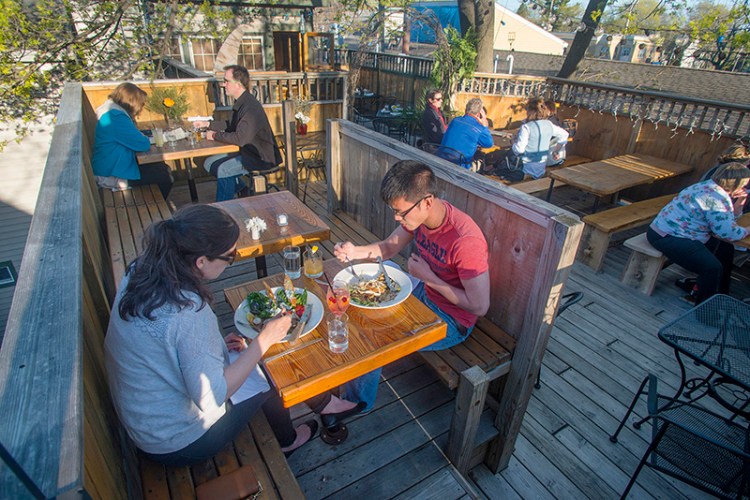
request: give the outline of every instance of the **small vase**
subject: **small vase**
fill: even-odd
[[[251,232],[251,236],[253,240],[259,240],[261,235],[261,233],[259,229],[252,229]]]
[[[305,135],[307,132],[308,125],[306,124],[301,123],[297,123],[297,134],[300,135]]]

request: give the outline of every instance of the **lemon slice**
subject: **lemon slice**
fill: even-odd
[[[316,253],[318,251],[318,247],[317,245],[313,245],[311,249],[312,253]]]

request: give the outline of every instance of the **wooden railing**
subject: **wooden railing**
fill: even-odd
[[[348,72],[330,72],[302,73],[273,72],[269,73],[250,73],[250,90],[263,105],[280,105],[285,100],[303,97],[312,102],[321,103],[342,103],[346,100],[347,80]],[[231,106],[233,100],[225,94],[224,88],[219,85],[220,79],[209,79],[212,83],[212,90],[217,106]]]
[[[548,84],[545,78],[487,73],[475,73],[472,78],[465,80],[459,84],[459,92],[518,97],[530,97],[544,94],[547,88]]]
[[[739,138],[750,135],[750,106],[698,99],[662,92],[646,91],[577,81],[549,78],[547,90],[550,97],[567,105],[602,113],[609,113],[616,117],[623,116],[634,121],[644,121],[671,128],[676,134],[679,128],[686,129],[689,135],[699,130],[710,134],[712,139],[724,136]]]
[[[102,226],[101,205],[90,168],[91,144],[84,130],[84,99],[81,84],[66,84],[27,241],[0,357],[0,442],[7,453],[0,464],[0,498],[61,497],[102,498],[127,498],[128,494],[119,431],[113,425],[114,411],[109,400],[103,364],[103,341],[109,315],[109,302],[113,289]]]
[[[361,67],[369,69],[392,73],[396,73],[400,75],[423,79],[429,79],[434,62],[431,58],[418,57],[399,54],[394,54],[374,52],[366,52],[361,55]],[[357,51],[349,49],[337,49],[335,52],[335,63],[339,65],[351,65],[357,55]]]

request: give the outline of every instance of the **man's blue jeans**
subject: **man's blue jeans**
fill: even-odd
[[[223,201],[233,199],[238,191],[240,191],[245,186],[240,177],[248,173],[243,165],[241,156],[237,154],[220,154],[208,157],[204,164],[205,170],[213,175],[217,178],[217,188],[216,201]]]
[[[444,339],[421,349],[425,351],[434,351],[447,349],[464,341],[471,333],[473,326],[463,334],[455,319],[440,309],[426,295],[423,282],[419,282],[412,292],[414,296],[421,301],[447,323],[447,333]],[[379,380],[382,369],[379,368],[347,383],[344,387],[343,398],[353,402],[365,401],[367,405],[362,412],[367,412],[373,409],[376,398]]]

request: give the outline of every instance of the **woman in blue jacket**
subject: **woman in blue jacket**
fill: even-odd
[[[135,157],[136,152],[148,151],[150,147],[149,139],[137,129],[135,119],[142,110],[146,102],[147,93],[132,83],[122,83],[108,96],[108,100],[96,110],[98,122],[96,127],[94,151],[92,163],[98,186],[117,190],[127,189],[128,185],[134,186],[138,185],[157,184],[165,199],[168,195],[174,183],[169,167],[163,162],[138,165]]]

